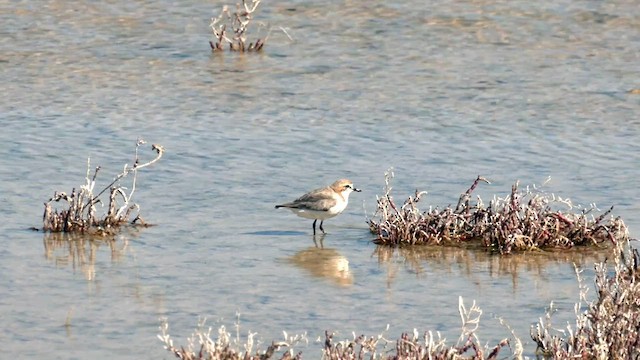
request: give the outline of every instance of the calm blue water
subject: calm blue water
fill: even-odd
[[[257,332],[264,343],[288,334],[307,332],[312,341],[329,329],[349,338],[352,332],[376,335],[390,323],[389,339],[412,329],[441,331],[453,344],[461,332],[457,297],[476,302],[484,311],[478,336],[492,344],[510,334],[494,317],[506,319],[532,355],[529,329],[552,299],[560,309],[558,327],[571,320],[578,291],[572,261],[585,269],[588,284],[593,263],[606,254],[549,255],[500,258],[454,249],[391,253],[372,244],[365,221],[375,208],[375,196],[382,193],[384,171],[395,168],[394,192],[400,201],[417,189],[429,191],[423,206],[454,204],[479,173],[493,181],[476,192],[486,200],[509,193],[511,183],[538,184],[551,177],[546,189],[581,204],[614,205],[635,238],[640,227],[637,182],[640,175],[640,96],[628,92],[640,86],[640,39],[637,3],[623,0],[604,3],[595,1],[527,2],[359,2],[345,1],[262,3],[254,22],[273,28],[263,54],[210,54],[208,23],[222,5],[209,2],[109,2],[17,1],[0,3],[0,125],[0,191],[2,222],[0,257],[0,338],[6,353],[33,358],[171,358],[156,338],[160,318],[167,317],[175,343],[184,344],[201,316],[211,325],[232,328],[239,311],[241,332]],[[159,226],[119,237],[115,245],[62,242],[25,229],[41,225],[42,205],[56,190],[68,192],[84,183],[87,161],[103,167],[98,186],[105,186],[132,158],[137,136],[167,148],[162,160],[139,174],[135,197],[146,220]],[[325,223],[324,251],[315,249],[309,221],[272,207],[345,176],[365,191],[353,195],[345,213]],[[319,345],[311,344],[304,354],[318,354]],[[286,28],[291,40],[278,27]]]

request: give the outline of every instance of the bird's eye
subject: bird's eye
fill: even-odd
[[[348,184],[347,185],[346,183],[345,188],[352,188],[352,185]]]

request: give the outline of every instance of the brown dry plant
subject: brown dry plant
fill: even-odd
[[[621,242],[613,249],[613,267],[607,260],[595,264],[595,293],[597,298],[591,302],[587,301],[588,288],[584,283],[580,270],[576,266],[576,272],[580,288],[580,297],[574,308],[576,319],[574,326],[567,325],[565,329],[555,329],[552,324],[552,315],[555,311],[552,302],[544,318],[540,318],[538,324],[531,327],[531,337],[537,345],[537,354],[544,358],[561,360],[578,359],[640,359],[640,275],[639,268],[640,254],[626,242]]]
[[[442,209],[430,207],[428,211],[421,211],[417,205],[426,195],[426,191],[417,191],[399,206],[391,196],[393,172],[390,170],[385,173],[385,190],[383,195],[377,197],[377,208],[373,219],[368,220],[370,231],[376,235],[375,243],[394,246],[423,244],[444,245],[463,245],[482,248],[503,254],[519,251],[545,249],[563,249],[591,245],[601,246],[623,242],[628,239],[628,230],[622,219],[611,217],[612,207],[598,216],[590,214],[598,209],[594,205],[578,212],[572,212],[574,207],[569,200],[544,193],[536,187],[520,189],[518,181],[513,185],[510,194],[503,198],[495,197],[486,207],[479,196],[474,203],[471,199],[471,194],[481,182],[490,183],[485,178],[478,176],[469,188],[461,195],[455,208],[448,206]],[[561,205],[571,210],[566,212],[554,208],[555,205]]]
[[[118,232],[121,227],[127,224],[138,226],[148,226],[139,215],[140,206],[131,200],[136,189],[137,174],[139,170],[156,162],[162,157],[164,150],[162,146],[154,144],[150,147],[156,154],[155,158],[144,163],[139,160],[139,147],[147,143],[142,139],[138,139],[136,143],[134,162],[132,166],[125,164],[123,171],[115,177],[113,181],[95,195],[94,190],[97,176],[101,168],[97,166],[91,176],[90,158],[87,162],[87,172],[85,182],[79,189],[74,188],[70,194],[55,191],[54,196],[44,203],[43,225],[42,230],[48,232],[80,233],[94,235],[112,235]],[[102,217],[98,217],[96,205],[105,203],[99,198],[109,190],[109,198],[107,204],[107,213]],[[130,189],[122,185],[120,181],[133,173]],[[53,206],[53,202],[66,204],[59,209]]]

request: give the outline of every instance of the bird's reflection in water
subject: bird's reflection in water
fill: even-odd
[[[353,284],[353,275],[350,271],[349,266],[349,261],[335,249],[325,248],[323,242],[325,234],[313,237],[314,246],[301,250],[288,259],[289,262],[305,270],[315,277],[329,279],[335,284],[342,286],[349,286]]]

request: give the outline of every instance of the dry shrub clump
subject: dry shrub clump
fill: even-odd
[[[395,341],[395,348],[384,351],[390,342],[385,339],[385,344],[381,350],[377,348],[383,339],[379,336],[369,336],[361,335],[352,340],[348,340],[334,343],[332,334],[326,332],[322,359],[340,360],[347,359],[356,359],[360,360],[371,359],[384,359],[388,360],[403,359],[419,359],[442,360],[455,359],[464,360],[468,359],[479,360],[488,360],[497,359],[499,353],[502,348],[509,345],[509,340],[505,339],[491,349],[487,349],[479,344],[471,335],[466,341],[454,346],[447,346],[444,340],[430,331],[420,335],[416,329],[412,334],[404,333]],[[382,355],[389,351],[395,355]]]
[[[496,359],[503,348],[510,348],[512,341],[515,345],[511,352],[514,358],[522,358],[522,343],[512,332],[513,340],[505,338],[493,347],[484,346],[476,334],[482,311],[474,302],[470,308],[465,307],[461,297],[458,308],[462,321],[462,328],[460,337],[456,345],[448,345],[438,332],[428,331],[420,335],[416,329],[411,333],[403,333],[395,342],[385,338],[384,333],[375,336],[355,335],[350,339],[334,341],[334,333],[325,330],[324,342],[319,337],[317,342],[323,344],[321,351],[321,360],[333,360],[376,359],[380,360],[405,359],[461,359],[487,360]],[[259,350],[261,344],[256,344],[255,333],[249,332],[245,339],[240,339],[238,322],[236,325],[236,336],[235,340],[223,325],[218,330],[218,336],[215,340],[211,338],[212,327],[204,328],[204,322],[200,323],[185,346],[175,347],[168,331],[167,321],[163,318],[158,337],[164,344],[165,349],[174,354],[177,358],[190,360],[199,359],[242,360],[249,359],[253,360],[280,359],[303,359],[303,352],[295,352],[292,348],[304,342],[308,345],[307,334],[291,336],[284,332],[284,340],[274,341],[264,350]],[[283,348],[288,349],[280,354],[276,353]],[[317,358],[314,354],[310,358]]]
[[[122,172],[116,176],[114,180],[99,192],[94,194],[96,180],[100,167],[96,167],[92,176],[89,159],[88,162],[86,180],[79,190],[74,188],[70,195],[63,192],[55,192],[53,197],[44,203],[43,225],[42,231],[49,232],[79,233],[101,235],[111,235],[116,233],[122,225],[129,224],[140,226],[148,226],[139,215],[139,205],[131,201],[136,188],[137,171],[154,163],[162,157],[164,150],[162,146],[154,144],[150,148],[157,153],[155,158],[145,163],[141,163],[138,156],[138,148],[147,142],[138,138],[135,149],[135,159],[132,166],[126,164]],[[109,189],[109,197],[106,215],[100,218],[97,215],[96,204],[104,204],[100,197]],[[123,186],[120,181],[133,173],[133,177],[130,190]],[[54,208],[53,202],[62,202],[66,205],[60,209]]]
[[[371,232],[377,235],[375,243],[384,245],[445,244],[481,246],[502,254],[533,249],[571,248],[576,246],[616,244],[628,240],[628,230],[622,219],[609,217],[613,207],[596,217],[590,213],[597,210],[595,206],[576,212],[564,213],[560,210],[554,209],[551,205],[562,205],[572,211],[573,207],[569,200],[544,193],[535,187],[520,189],[517,181],[512,187],[510,195],[503,198],[494,197],[486,208],[479,196],[474,204],[471,200],[471,194],[480,182],[490,183],[485,179],[479,176],[467,191],[461,195],[455,209],[448,205],[445,209],[432,208],[423,212],[416,205],[426,195],[426,191],[416,193],[408,198],[400,207],[392,199],[390,182],[393,177],[393,171],[386,171],[385,176],[385,194],[377,198],[377,209],[373,218],[368,221]]]
[[[458,310],[462,320],[462,328],[460,337],[455,345],[447,345],[446,339],[442,338],[439,332],[426,331],[422,335],[415,329],[410,333],[403,333],[396,341],[388,341],[382,334],[368,337],[363,335],[356,337],[354,333],[353,340],[346,340],[334,343],[333,334],[326,332],[322,359],[340,360],[347,359],[356,359],[360,360],[369,359],[391,360],[404,359],[419,359],[442,360],[454,359],[465,360],[469,359],[478,360],[489,360],[496,359],[504,347],[510,348],[513,341],[514,345],[510,352],[512,358],[521,359],[523,350],[521,342],[506,324],[501,320],[502,324],[506,326],[512,333],[512,339],[506,338],[491,348],[482,344],[476,333],[478,328],[482,311],[474,302],[468,310],[464,305],[463,299],[459,297]]]
[[[583,310],[588,289],[581,278],[581,271],[576,270],[580,287],[580,301],[575,305],[576,321],[574,327],[568,324],[565,331],[552,328],[551,316],[554,310],[552,303],[544,319],[540,319],[537,325],[531,329],[531,336],[537,345],[537,354],[546,358],[563,360],[567,359],[640,359],[640,274],[638,266],[640,259],[639,251],[630,247],[628,243],[619,243],[615,248],[613,253],[613,274],[607,261],[595,264],[595,286],[597,298],[586,306],[586,310]]]
[[[248,46],[246,45],[247,37],[246,33],[254,13],[261,1],[262,0],[251,0],[251,4],[247,4],[247,0],[242,0],[242,4],[238,3],[234,12],[230,11],[228,5],[224,5],[218,17],[213,17],[210,26],[214,36],[214,40],[209,42],[211,48],[214,52],[224,50],[223,44],[228,42],[230,51],[249,52],[256,51],[261,51],[268,37],[268,35],[263,39],[258,38],[255,43],[251,42]],[[231,34],[229,34],[228,25],[231,29]]]
[[[261,344],[256,338],[257,333],[248,332],[246,338],[241,338],[239,326],[239,313],[236,325],[236,334],[235,339],[223,324],[218,328],[216,340],[212,339],[212,327],[205,327],[206,318],[200,321],[197,328],[187,340],[187,346],[174,347],[173,340],[168,333],[168,324],[166,319],[161,319],[160,332],[157,336],[163,343],[165,349],[174,354],[177,358],[187,360],[252,360],[281,359],[301,359],[301,352],[294,355],[293,347],[299,343],[308,341],[306,334],[290,336],[283,331],[284,339],[280,341],[274,341],[264,350],[260,350]],[[281,354],[276,353],[284,348],[288,348]]]

